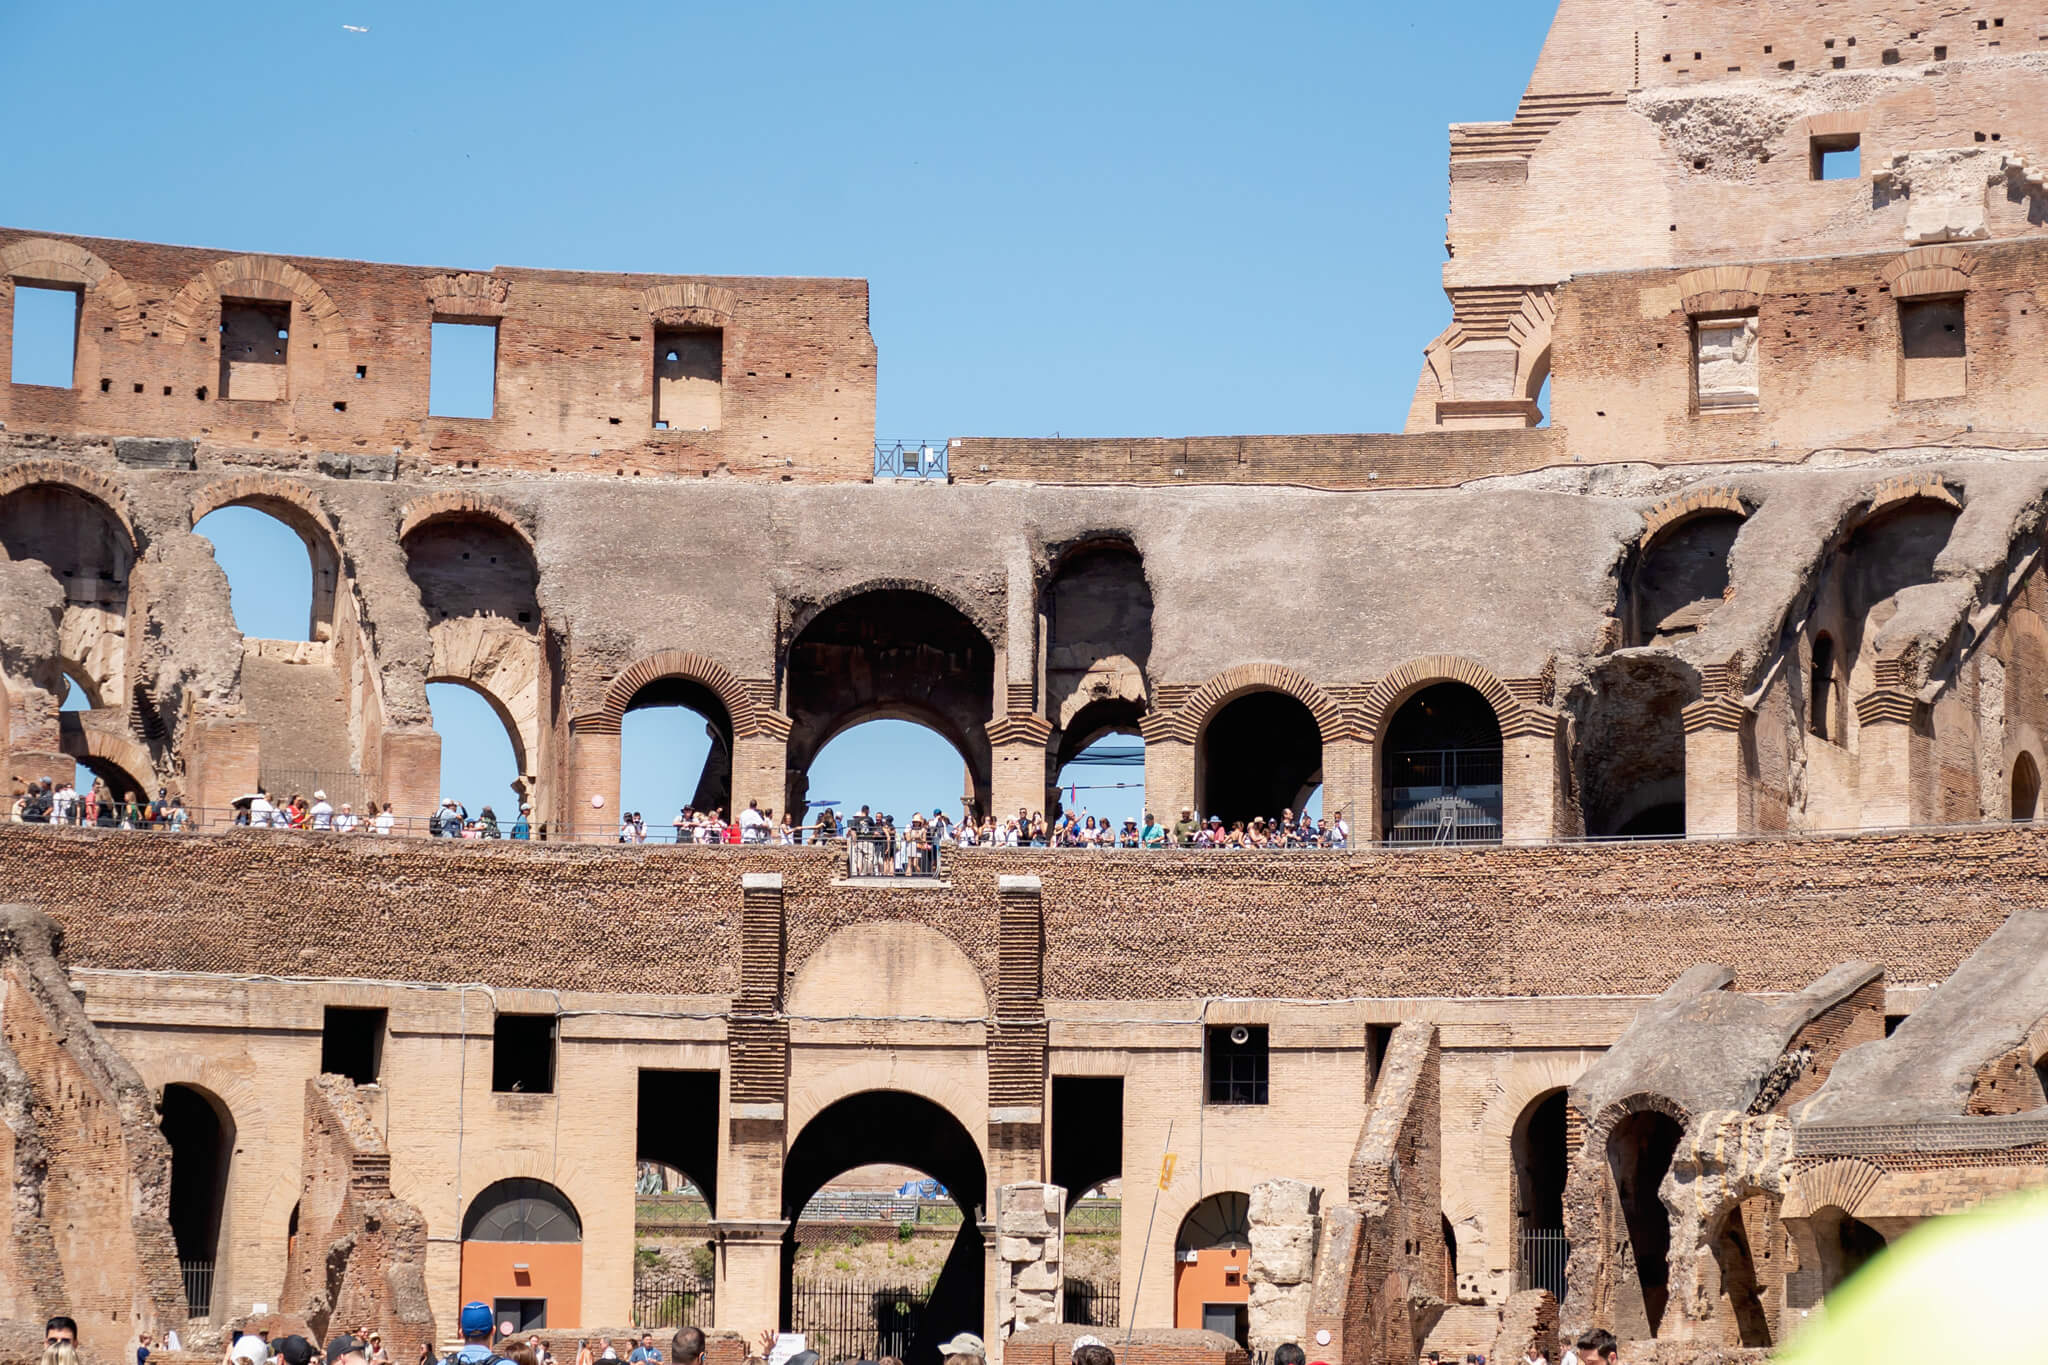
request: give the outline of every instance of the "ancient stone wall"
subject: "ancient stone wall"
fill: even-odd
[[[367,1326],[379,1332],[395,1359],[416,1357],[422,1345],[437,1343],[425,1276],[427,1226],[418,1209],[391,1194],[391,1156],[354,1084],[340,1076],[324,1075],[307,1083],[305,1093],[305,1140],[297,1230],[286,1264],[282,1312],[303,1317],[318,1340],[325,1340],[341,1327]]]
[[[1940,980],[2015,908],[2032,904],[2048,861],[2048,835],[2023,827],[1849,838],[1342,854],[1058,853],[1041,850],[952,850],[947,886],[917,892],[833,883],[844,865],[837,849],[643,849],[253,833],[181,837],[0,827],[0,859],[11,894],[48,904],[76,966],[353,976],[542,987],[558,985],[566,961],[584,988],[719,993],[734,991],[741,873],[773,870],[785,876],[792,972],[834,927],[899,918],[936,928],[962,946],[994,991],[996,879],[1009,874],[1043,877],[1048,999],[1159,999],[1243,992],[1250,982],[1293,997],[1633,993],[1705,959],[1741,963],[1745,989],[1792,989],[1847,955],[1882,961],[1903,981]],[[498,951],[475,953],[472,913],[491,905]],[[214,916],[232,910],[239,928],[219,933]],[[681,936],[695,949],[685,960],[668,951]]]
[[[62,238],[0,229],[0,334],[10,334],[16,285],[57,286],[80,294],[79,341],[72,387],[0,386],[0,417],[10,428],[208,440],[235,436],[282,451],[319,450],[370,473],[396,455],[424,457],[438,466],[577,470],[698,476],[725,469],[774,480],[863,479],[871,474],[875,373],[866,281],[606,274],[499,267],[486,272],[268,256],[92,238]],[[480,418],[429,415],[432,324],[438,321],[494,328],[494,411]],[[661,415],[656,397],[672,348],[710,342],[705,401]],[[273,353],[261,367],[243,364],[222,323],[260,310]]]
[[[130,1064],[102,1038],[80,1005],[56,958],[62,940],[49,918],[23,905],[0,906],[0,1120],[5,1120],[0,1143],[11,1190],[0,1245],[0,1316],[35,1321],[54,1313],[67,1313],[79,1320],[82,1350],[110,1360],[134,1334],[185,1328],[186,1302],[169,1217],[170,1157],[148,1092]]]

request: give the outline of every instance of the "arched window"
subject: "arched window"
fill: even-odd
[[[731,806],[733,726],[725,705],[711,688],[689,677],[663,677],[647,683],[629,700],[621,724],[621,779],[619,813],[640,813],[651,837],[669,838],[682,809],[721,812],[724,819],[736,818]]]
[[[1183,1219],[1176,1235],[1175,1327],[1215,1330],[1245,1345],[1248,1341],[1249,1259],[1249,1199],[1245,1193],[1232,1191],[1213,1194],[1198,1202]]]
[[[10,559],[43,563],[62,592],[63,616],[58,637],[65,648],[78,648],[78,654],[61,659],[66,672],[81,683],[93,706],[119,706],[125,662],[129,582],[136,552],[125,526],[105,502],[62,484],[32,484],[0,497],[0,544]]]
[[[1046,666],[1046,712],[1057,726],[1052,740],[1054,787],[1069,789],[1055,797],[1062,809],[1110,818],[1119,829],[1125,819],[1143,820],[1143,742],[1138,727],[1148,705],[1147,673],[1152,641],[1153,600],[1141,557],[1127,541],[1111,539],[1085,544],[1067,551],[1059,561],[1042,596]],[[1158,813],[1170,822],[1172,813]]]
[[[1125,820],[1142,822],[1145,812],[1143,769],[1146,746],[1137,725],[1143,706],[1116,700],[1094,703],[1080,712],[1055,741],[1056,805],[1063,812],[1092,815],[1120,830]],[[1162,822],[1171,825],[1176,812],[1154,812]]]
[[[1257,818],[1275,819],[1287,812],[1320,811],[1313,805],[1323,779],[1322,737],[1318,721],[1307,705],[1292,695],[1272,690],[1254,690],[1241,695],[1218,710],[1203,728],[1197,750],[1198,800],[1203,817],[1218,816],[1228,825]],[[1177,812],[1153,812],[1170,824]]]
[[[464,1218],[463,1239],[469,1241],[540,1243],[581,1241],[582,1232],[579,1216],[565,1194],[553,1185],[532,1178],[505,1179],[483,1189],[471,1202]]]
[[[1839,728],[1834,722],[1831,714],[1835,699],[1835,650],[1833,638],[1824,631],[1813,638],[1811,650],[1808,727],[1813,736],[1825,740],[1839,739]]]
[[[1382,738],[1382,837],[1390,843],[1499,842],[1503,819],[1501,729],[1491,706],[1480,692],[1462,683],[1444,682],[1425,687],[1407,700],[1386,725]]]
[[[441,739],[441,792],[460,801],[465,809],[479,817],[487,807],[503,826],[508,826],[525,794],[517,733],[483,690],[466,682],[430,682],[426,688],[432,722]]]
[[[2016,822],[2030,822],[2035,819],[2040,789],[2040,773],[2031,754],[2023,752],[2015,757],[2011,777],[2010,818]]]
[[[963,755],[943,735],[925,725],[910,721],[884,719],[849,726],[828,741],[811,764],[811,808],[806,812],[793,812],[793,817],[814,818],[820,801],[835,801],[842,819],[867,804],[875,816],[892,816],[898,828],[904,830],[913,814],[942,810],[949,820],[958,821],[964,807],[972,804],[973,794]]]
[[[1647,547],[1630,583],[1628,619],[1630,645],[1646,645],[1694,634],[1721,604],[1730,581],[1729,556],[1746,518],[1733,511],[1714,511],[1695,516],[1663,531]]]

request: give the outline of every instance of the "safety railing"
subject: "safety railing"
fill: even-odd
[[[209,1318],[210,1313],[215,1267],[215,1261],[211,1259],[181,1259],[179,1263],[189,1316],[195,1319]]]
[[[901,833],[851,834],[846,841],[846,875],[850,878],[936,878],[942,875],[944,844]]]
[[[946,441],[904,440],[885,441],[877,440],[874,447],[873,475],[875,479],[903,479],[945,482],[949,480],[949,446]]]
[[[1517,1270],[1517,1290],[1546,1289],[1555,1299],[1563,1301],[1566,1287],[1566,1266],[1570,1247],[1562,1228],[1538,1227],[1525,1224],[1520,1229],[1520,1255]]]
[[[714,1319],[714,1286],[710,1280],[689,1274],[670,1271],[645,1271],[635,1275],[632,1302],[632,1326],[650,1329],[673,1329],[689,1326],[709,1329]]]

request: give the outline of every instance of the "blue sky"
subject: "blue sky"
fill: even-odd
[[[1471,0],[1437,12],[1370,4],[1037,3],[539,5],[351,0],[170,5],[116,2],[0,6],[0,114],[16,129],[0,179],[0,223],[60,232],[473,268],[504,264],[599,270],[866,276],[880,357],[878,434],[890,438],[1398,430],[1426,342],[1449,320],[1440,286],[1448,122],[1511,116],[1552,10],[1538,0]],[[959,762],[935,737],[899,722],[876,722],[839,738],[813,769],[812,792],[893,809],[958,805]],[[306,583],[287,569],[298,542],[254,513],[211,525],[247,633],[303,635]],[[624,805],[667,823],[694,781],[701,730],[676,713],[633,714]],[[457,689],[434,690],[446,785],[473,807],[504,796],[511,751],[489,710]],[[1136,814],[1135,793],[1103,793],[1090,809]],[[1130,781],[1131,769],[1106,769],[1088,782]]]

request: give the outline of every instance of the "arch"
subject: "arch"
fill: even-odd
[[[1726,486],[1710,486],[1690,490],[1659,502],[1644,511],[1645,529],[1638,541],[1638,546],[1647,550],[1663,532],[1672,529],[1697,516],[1718,512],[1727,512],[1746,519],[1754,510],[1751,500],[1738,489]]]
[[[1739,507],[1734,511],[1708,503],[1669,517],[1655,531],[1646,531],[1627,575],[1627,599],[1623,610],[1628,645],[1654,644],[1697,631],[1720,606],[1729,589],[1732,549],[1749,515]]]
[[[552,1183],[532,1178],[514,1177],[497,1181],[474,1194],[464,1212],[461,1235],[463,1240],[519,1242],[581,1242],[582,1220],[569,1196]]]
[[[577,718],[575,726],[579,733],[619,734],[625,713],[643,689],[658,681],[676,679],[702,686],[715,697],[734,733],[749,736],[768,732],[768,708],[758,706],[748,688],[724,666],[706,656],[686,651],[671,650],[651,655],[621,671],[607,686],[602,704],[597,711]]]
[[[137,295],[125,278],[101,258],[77,243],[50,238],[26,238],[10,243],[0,250],[0,274],[20,280],[81,286],[101,301],[113,315],[117,337],[124,341],[144,340],[144,323]]]
[[[1552,336],[1556,311],[1555,291],[1552,287],[1526,291],[1520,307],[1507,323],[1507,336],[1517,347],[1517,369],[1514,393],[1533,402],[1537,400],[1551,372]]]
[[[1503,729],[1498,713],[1484,693],[1463,682],[1434,682],[1413,690],[1387,720],[1377,748],[1380,811],[1378,836],[1392,843],[1499,842],[1504,828]]]
[[[1562,1300],[1565,1286],[1564,1201],[1570,1163],[1567,1087],[1558,1084],[1529,1099],[1516,1115],[1509,1142],[1510,1168],[1514,1186],[1512,1207],[1516,1217],[1516,1241],[1514,1251],[1515,1290],[1543,1288]]]
[[[782,1168],[781,1209],[790,1226],[784,1234],[779,1322],[794,1322],[792,1292],[798,1225],[812,1196],[833,1177],[861,1166],[884,1163],[909,1165],[940,1181],[963,1212],[962,1224],[903,1359],[929,1360],[938,1343],[963,1330],[985,1335],[985,1249],[977,1219],[989,1200],[988,1171],[979,1144],[957,1117],[925,1096],[904,1091],[863,1090],[824,1107],[795,1134]]]
[[[1592,837],[1676,837],[1685,834],[1686,771],[1685,708],[1699,697],[1700,681],[1697,671],[1665,654],[1634,652],[1605,657],[1592,668],[1588,686],[1574,698],[1583,708],[1574,750],[1586,834]]]
[[[473,517],[497,522],[507,531],[523,540],[530,551],[536,550],[535,536],[520,514],[510,506],[496,499],[472,492],[442,491],[415,499],[407,504],[401,514],[398,535],[401,542],[432,522],[444,519]]]
[[[1829,1205],[1815,1210],[1809,1217],[1810,1230],[1818,1251],[1820,1281],[1823,1294],[1831,1293],[1887,1247],[1888,1239],[1875,1228],[1840,1207]]]
[[[189,281],[171,301],[162,330],[163,340],[181,346],[206,320],[207,312],[224,297],[245,297],[295,301],[310,315],[331,347],[345,354],[348,339],[346,324],[337,305],[318,281],[289,262],[275,257],[244,256],[219,260]]]
[[[978,967],[960,946],[937,930],[911,922],[890,920],[842,927],[829,934],[797,969],[788,988],[786,1010],[791,1015],[892,1019],[910,1016],[968,1020],[982,1020],[989,1016],[986,987]]]
[[[191,501],[190,520],[193,529],[207,516],[226,507],[246,507],[270,516],[292,530],[306,547],[312,571],[312,594],[308,638],[316,641],[332,638],[344,544],[339,527],[316,494],[298,482],[260,473],[221,480],[202,488]]]
[[[654,286],[643,291],[642,305],[653,320],[666,325],[717,327],[729,326],[738,297],[732,289],[699,281],[687,281]]]
[[[1201,729],[1194,751],[1197,806],[1205,817],[1217,816],[1230,825],[1263,817],[1271,820],[1289,810],[1299,815],[1322,782],[1325,772],[1323,727],[1311,709],[1294,695],[1269,688],[1239,689],[1234,698],[1213,713]]]
[[[1692,270],[1681,275],[1675,282],[1680,298],[1681,309],[1690,316],[1756,311],[1768,289],[1771,271],[1761,266],[1723,265]]]
[[[1668,1302],[1670,1283],[1671,1218],[1658,1193],[1683,1137],[1685,1124],[1674,1118],[1663,1104],[1646,1103],[1622,1113],[1602,1135],[1605,1161],[1625,1231],[1649,1335],[1658,1335]]]
[[[987,811],[991,794],[992,748],[988,725],[996,704],[995,637],[946,596],[917,587],[890,587],[835,597],[831,605],[812,614],[790,639],[783,656],[782,671],[788,717],[786,808],[796,810],[808,804],[810,766],[831,738],[865,719],[892,718],[911,720],[934,730],[959,750],[971,778],[977,809]]]
[[[121,528],[131,553],[139,553],[143,545],[124,494],[118,486],[89,469],[59,461],[29,460],[0,469],[0,502],[26,489],[45,484],[67,489],[98,505]]]
[[[793,643],[819,617],[834,608],[860,597],[887,592],[913,593],[938,599],[962,615],[993,645],[1005,638],[1005,623],[989,608],[950,588],[926,579],[886,576],[866,579],[834,590],[817,599],[787,604],[788,617],[784,629],[784,639]]]
[[[77,718],[81,713],[69,712],[60,715],[60,750],[107,782],[117,801],[133,790],[144,802],[150,798],[156,785],[157,771],[154,759],[145,747],[131,737],[84,724]]]
[[[159,1102],[159,1126],[170,1149],[169,1219],[180,1262],[218,1264],[223,1246],[228,1194],[237,1129],[230,1110],[217,1094],[192,1083],[177,1082],[164,1085]]]
[[[2041,783],[2040,771],[2032,755],[2022,750],[2014,759],[2011,772],[2009,818],[2015,822],[2031,822],[2036,819]]]
[[[1102,734],[1114,731],[1141,736],[1140,722],[1150,709],[1151,686],[1147,675],[1153,643],[1154,599],[1142,556],[1126,532],[1098,530],[1057,546],[1040,581],[1038,604],[1043,642],[1045,715],[1052,723],[1048,741],[1048,811],[1059,804],[1055,789],[1066,764]],[[1010,703],[1013,710],[1029,710],[1028,704]]]
[[[1941,244],[1916,247],[1887,262],[1880,276],[1895,298],[1902,299],[1963,293],[1968,291],[1976,261],[1974,255],[1954,245]]]
[[[523,798],[531,796],[530,787],[533,774],[532,757],[537,736],[537,719],[531,712],[517,716],[504,699],[488,683],[471,676],[435,671],[425,678],[425,684],[460,687],[482,698],[503,726],[510,744],[516,775],[508,789]],[[436,665],[441,663],[439,643],[437,638]],[[443,791],[451,790],[445,780],[441,785]]]
[[[1346,737],[1342,708],[1326,691],[1297,670],[1274,663],[1243,664],[1223,671],[1199,686],[1180,708],[1175,718],[1176,737],[1198,743],[1204,730],[1223,708],[1249,692],[1270,690],[1293,698],[1304,706],[1314,718],[1320,740],[1327,743]]]
[[[12,561],[34,561],[45,567],[62,593],[62,606],[57,624],[56,662],[84,684],[95,705],[116,705],[127,689],[129,586],[138,550],[133,531],[118,503],[102,496],[99,479],[73,477],[60,466],[26,472],[19,466],[0,479],[0,547]]]
[[[582,1221],[576,1207],[558,1185],[540,1179],[516,1177],[497,1180],[479,1190],[466,1205],[461,1222],[459,1282],[462,1300],[490,1303],[501,1317],[510,1317],[519,1331],[542,1325],[570,1327],[580,1324],[583,1269]]]
[[[798,1132],[831,1107],[865,1093],[897,1093],[914,1095],[941,1109],[985,1150],[983,1129],[988,1111],[986,1069],[956,1062],[920,1060],[906,1051],[892,1050],[888,1053],[809,1074],[789,1091],[787,1129]]]
[[[1175,1232],[1174,1325],[1178,1329],[1210,1327],[1245,1343],[1249,1295],[1249,1196],[1241,1190],[1226,1190],[1207,1194],[1183,1215]]]
[[[1355,728],[1360,738],[1378,741],[1388,718],[1421,689],[1442,682],[1462,683],[1483,695],[1505,733],[1516,733],[1524,709],[1498,676],[1478,662],[1464,656],[1441,655],[1419,658],[1403,664],[1370,686],[1358,710]]]

